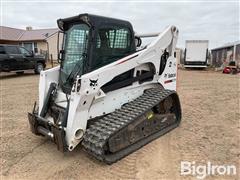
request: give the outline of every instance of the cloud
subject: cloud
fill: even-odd
[[[18,28],[24,28],[27,26],[31,26],[36,29],[39,28],[49,28],[56,27],[56,20],[59,18],[63,18],[83,13],[88,13],[95,14],[128,20],[132,23],[135,31],[138,32],[153,32],[162,31],[167,25],[176,25],[180,31],[178,45],[180,47],[184,47],[185,40],[190,39],[206,39],[210,41],[210,47],[214,47],[229,42],[235,41],[239,39],[239,6],[238,2],[179,2],[149,2],[115,2],[79,2],[68,1],[60,2],[38,2],[30,1],[25,3],[16,1],[17,2],[11,2],[3,1],[3,12],[2,25]]]

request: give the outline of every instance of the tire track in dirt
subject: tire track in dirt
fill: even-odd
[[[137,179],[159,179],[160,176],[163,179],[176,179],[176,175],[172,172],[172,168],[173,168],[175,163],[174,158],[174,153],[173,155],[171,148],[172,150],[172,135],[175,133],[169,132],[163,136],[158,139],[155,140],[145,146],[141,149],[139,151],[139,155],[137,159],[137,167],[138,171],[136,175]]]
[[[9,170],[10,172],[13,166],[17,166],[17,164],[27,156],[31,155],[31,153],[33,153],[35,149],[39,148],[41,146],[47,142],[47,140],[46,140],[36,146],[30,151],[24,154],[21,158],[16,161],[15,162],[15,163],[10,166],[9,166],[7,170],[6,169],[4,173],[3,171],[3,175],[6,176],[9,174]]]
[[[110,165],[107,165],[98,161],[91,157],[85,152],[82,152],[81,159],[76,161],[71,165],[62,170],[57,172],[53,174],[52,178],[56,179],[60,177],[64,179],[69,177],[69,176],[74,179],[80,178],[79,177],[79,176],[83,177],[87,177],[87,179],[97,179],[101,180],[110,179],[135,179],[136,171],[136,162],[137,154],[135,153],[132,154],[114,164]],[[88,173],[91,172],[93,173]]]

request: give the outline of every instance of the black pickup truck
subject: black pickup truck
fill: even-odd
[[[25,72],[23,71],[26,70],[33,69],[36,74],[39,74],[46,66],[46,61],[43,55],[36,55],[23,47],[18,46],[16,45],[12,45],[0,44],[0,72],[9,72],[13,71],[17,73],[17,74],[21,74]]]

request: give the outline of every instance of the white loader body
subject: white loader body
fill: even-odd
[[[57,89],[57,96],[55,102],[60,107],[67,108],[67,98],[69,98],[69,108],[67,120],[67,125],[64,129],[66,134],[65,138],[69,151],[72,151],[80,142],[87,127],[87,120],[110,113],[121,107],[122,105],[131,101],[143,94],[144,90],[148,89],[152,87],[161,86],[165,89],[176,90],[177,72],[177,63],[174,54],[178,35],[178,31],[174,26],[170,26],[161,33],[158,34],[155,40],[144,49],[116,61],[77,78],[69,96],[62,92],[60,88]],[[102,91],[101,87],[118,75],[131,69],[134,69],[134,76],[136,76],[138,70],[149,70],[149,64],[154,67],[156,72],[152,81],[142,83],[136,82],[129,86],[106,93]],[[43,108],[44,101],[46,98],[50,84],[54,82],[58,85],[59,78],[60,66],[41,72],[39,87],[39,111]],[[167,48],[169,55],[164,71],[159,75],[160,60],[162,55]],[[98,83],[93,84],[89,83],[91,79]],[[53,121],[52,117],[46,117],[49,121]],[[155,35],[151,34],[146,37]]]

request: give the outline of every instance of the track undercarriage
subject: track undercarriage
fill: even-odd
[[[82,144],[88,153],[89,153],[99,160],[110,164],[115,162],[143,146],[151,141],[168,132],[179,125],[181,118],[181,109],[179,99],[175,91],[160,89],[153,89],[145,90],[144,94],[133,101],[124,105],[119,109],[95,121],[87,130],[83,139]]]

